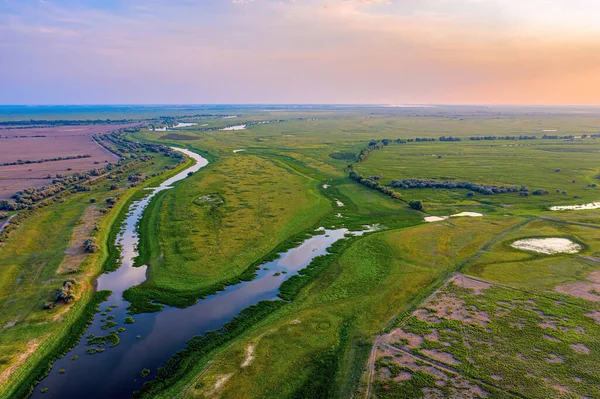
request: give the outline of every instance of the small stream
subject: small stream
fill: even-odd
[[[128,302],[122,298],[123,291],[144,281],[147,266],[133,267],[138,239],[136,225],[153,196],[159,192],[171,188],[172,184],[187,177],[189,171],[194,172],[208,164],[207,160],[191,151],[176,149],[196,160],[196,164],[164,182],[143,199],[132,204],[116,243],[121,245],[122,263],[120,269],[98,277],[98,290],[112,290],[110,298],[99,307],[103,310],[113,308],[104,316],[98,313],[80,341],[69,353],[55,362],[49,375],[35,387],[33,398],[59,398],[114,399],[127,398],[146,381],[154,378],[157,369],[165,364],[172,355],[186,346],[186,341],[195,336],[219,328],[247,307],[263,300],[276,300],[282,282],[306,266],[316,257],[327,253],[326,249],[350,232],[346,229],[324,230],[324,234],[310,237],[297,247],[282,253],[280,258],[262,266],[254,280],[226,287],[224,291],[200,300],[194,305],[184,309],[169,307],[160,312],[134,315],[134,324],[126,324]],[[127,330],[119,333],[120,343],[114,347],[104,346],[105,352],[87,355],[86,335],[103,336],[123,326]],[[116,327],[106,330],[100,328],[106,323],[100,320],[114,315],[113,322],[118,323]],[[140,374],[145,367],[152,372],[144,379]],[[366,231],[351,233],[360,236]],[[49,388],[45,394],[40,391],[45,388]]]

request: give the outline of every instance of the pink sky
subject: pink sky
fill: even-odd
[[[298,0],[292,1],[246,0],[108,0],[100,2],[89,0],[0,0],[0,104],[110,103],[428,103],[515,104],[581,104],[600,105],[600,2],[593,0]]]

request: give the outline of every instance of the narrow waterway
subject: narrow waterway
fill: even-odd
[[[162,312],[134,315],[134,324],[126,324],[128,302],[122,299],[123,291],[144,281],[147,267],[133,267],[138,239],[135,227],[152,197],[160,191],[170,188],[172,184],[187,177],[188,172],[197,170],[208,164],[204,158],[190,151],[177,149],[198,162],[194,166],[167,180],[143,199],[132,204],[117,241],[122,247],[122,265],[117,271],[102,275],[98,280],[98,290],[111,290],[114,294],[100,307],[103,312],[110,307],[110,311],[97,314],[79,344],[63,357],[55,362],[51,372],[35,389],[33,398],[61,398],[112,399],[127,398],[146,381],[155,377],[157,368],[165,364],[174,353],[183,348],[191,337],[219,328],[245,308],[262,300],[276,300],[281,283],[299,270],[305,267],[316,257],[327,253],[325,249],[348,234],[348,229],[324,230],[324,234],[311,237],[297,247],[282,253],[280,258],[262,266],[254,280],[227,287],[224,291],[201,300],[193,306],[184,309],[167,307]],[[127,329],[119,333],[120,343],[114,347],[105,344],[103,353],[87,354],[86,335],[104,336],[121,327]],[[119,324],[106,330],[101,330],[108,320]],[[140,374],[144,368],[152,370],[145,379]],[[365,231],[352,233],[360,236]],[[48,392],[42,393],[43,388],[48,388]]]

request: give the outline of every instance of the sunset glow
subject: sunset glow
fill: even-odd
[[[594,0],[319,0],[272,1],[266,0],[142,0],[120,1],[62,0],[1,0],[0,13],[0,104],[89,103],[359,103],[390,104],[406,103],[535,104],[600,104],[600,3]]]

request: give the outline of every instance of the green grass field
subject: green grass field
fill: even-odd
[[[331,208],[330,202],[318,194],[317,181],[292,169],[280,166],[277,162],[265,157],[241,153],[215,161],[175,188],[160,195],[152,205],[141,225],[142,240],[140,261],[149,265],[148,278],[142,285],[129,291],[135,295],[151,292],[143,300],[154,300],[173,305],[187,305],[195,303],[198,298],[212,292],[224,282],[235,282],[248,268],[283,242],[314,226]]]
[[[599,139],[495,141],[469,141],[470,136],[538,135],[550,129],[561,135],[598,134],[599,116],[504,111],[481,116],[479,111],[350,109],[309,111],[228,111],[238,119],[184,118],[198,125],[167,133],[143,129],[125,136],[133,140],[190,148],[209,159],[209,165],[154,198],[140,224],[139,264],[149,264],[146,282],[125,292],[134,312],[159,311],[163,304],[186,307],[223,286],[249,278],[259,263],[292,246],[317,227],[362,229],[366,225],[378,225],[381,230],[336,243],[327,257],[317,261],[304,286],[290,291],[291,301],[251,310],[259,315],[213,346],[207,341],[205,350],[190,351],[185,359],[186,372],[144,397],[302,398],[421,397],[438,389],[444,394],[485,391],[491,397],[570,397],[597,396],[597,377],[584,371],[598,366],[597,324],[584,314],[597,311],[598,304],[564,292],[594,291],[590,273],[600,270],[600,211],[551,212],[549,206],[600,201],[600,177]],[[98,189],[45,209],[23,223],[0,252],[0,293],[5,307],[0,314],[0,327],[20,317],[24,318],[0,334],[0,373],[18,361],[18,354],[57,331],[56,323],[43,324],[52,317],[77,318],[77,313],[39,309],[64,277],[55,275],[74,229],[94,195],[100,203],[112,193]],[[456,136],[461,142],[416,142],[390,145],[372,152],[366,161],[354,165],[362,176],[383,175],[382,183],[407,178],[468,181],[480,184],[513,185],[549,190],[548,195],[523,197],[515,193],[467,197],[467,190],[425,189],[398,189],[402,197],[394,199],[348,178],[348,167],[371,140]],[[423,301],[441,287],[440,295],[458,296],[468,312],[487,312],[486,326],[451,318],[461,307],[439,315],[444,327],[435,341],[431,319],[425,327],[413,313],[421,309],[432,314]],[[566,237],[583,246],[580,254],[540,255],[511,248],[512,241],[533,237]],[[379,352],[372,345],[402,328],[430,337],[407,351],[419,356],[400,363],[390,348],[407,348],[400,336]],[[457,272],[498,284],[480,293],[444,284]],[[90,301],[90,281],[107,255],[106,249],[88,258],[82,270],[89,273],[80,298]],[[283,122],[253,125],[238,131],[202,131],[202,127],[218,127],[231,123],[274,119]],[[457,218],[425,224],[425,215],[448,215],[466,211],[483,213],[482,218]],[[119,209],[114,209],[102,223],[97,238],[104,242]],[[548,333],[536,317],[545,317],[558,328]],[[538,368],[529,377],[519,354]],[[423,200],[424,212],[409,208],[409,200]],[[523,335],[511,333],[510,323],[522,323]],[[25,378],[34,363],[28,362],[17,378]],[[461,363],[456,363],[434,351],[450,354]],[[133,192],[129,191],[117,202],[121,206]],[[586,329],[586,336],[578,336],[577,325]],[[522,305],[529,300],[536,301],[536,307]],[[152,167],[160,170],[165,165],[157,161]],[[486,359],[490,347],[494,360]],[[562,342],[545,339],[546,334]]]

